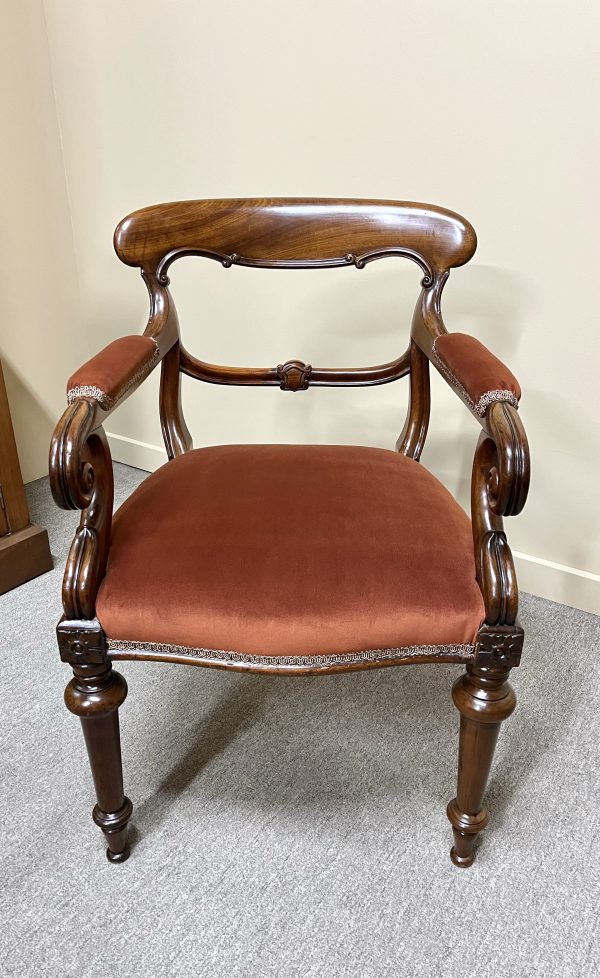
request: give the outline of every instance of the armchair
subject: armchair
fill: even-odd
[[[120,338],[78,370],[68,382],[68,405],[54,432],[50,454],[51,487],[57,505],[82,512],[66,564],[62,596],[64,614],[56,628],[61,658],[72,666],[73,676],[65,692],[66,705],[81,720],[97,796],[93,817],[106,836],[108,860],[119,863],[128,857],[127,826],[133,807],[124,794],[118,716],[128,688],[112,664],[119,659],[158,661],[281,675],[312,675],[425,662],[463,662],[466,669],[452,687],[460,715],[458,792],[447,808],[455,839],[450,858],[462,868],[473,862],[475,838],[489,820],[483,799],[500,725],[516,707],[508,673],[520,662],[524,634],[517,620],[518,592],[512,557],[503,528],[503,517],[521,512],[529,485],[529,452],[518,410],[521,389],[508,369],[472,337],[446,332],[439,305],[450,270],[470,260],[477,241],[472,226],[457,214],[430,205],[385,201],[263,199],[177,202],[144,208],[121,221],[114,236],[119,259],[141,270],[151,301],[145,335]],[[407,257],[424,273],[407,352],[386,364],[352,369],[317,368],[296,359],[265,369],[217,366],[195,358],[182,347],[167,273],[172,262],[184,255],[198,255],[232,267],[304,268],[357,267],[388,257]],[[345,446],[255,445],[193,448],[181,407],[180,374],[214,384],[265,385],[295,392],[317,386],[371,386],[409,377],[409,408],[395,451]],[[110,413],[161,363],[160,421],[169,461],[140,485],[113,517],[112,466],[103,425]],[[472,472],[471,520],[420,461],[430,415],[429,366],[431,362],[464,402],[481,427]]]

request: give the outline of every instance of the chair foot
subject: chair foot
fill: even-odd
[[[466,856],[462,856],[457,853],[455,846],[453,846],[450,851],[450,857],[453,864],[460,868],[468,868],[473,864],[475,857],[473,853]]]
[[[130,846],[126,845],[122,851],[118,853],[113,852],[108,847],[106,850],[106,855],[109,862],[114,863],[120,863],[124,862],[129,858],[130,852]]]
[[[467,868],[473,864],[475,857],[474,847],[477,836],[487,825],[489,818],[487,810],[482,808],[477,815],[469,815],[459,809],[457,798],[455,798],[447,805],[447,816],[453,827],[454,845],[451,850],[450,855],[452,862],[458,867]]]
[[[125,796],[123,805],[117,812],[109,813],[103,812],[97,804],[94,808],[92,814],[94,822],[103,831],[108,845],[106,854],[109,861],[117,863],[126,861],[130,854],[130,847],[127,841],[127,827],[133,808],[131,801]]]

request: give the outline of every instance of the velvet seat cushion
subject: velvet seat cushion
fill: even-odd
[[[421,464],[388,450],[346,446],[236,445],[198,449],[169,462],[145,480],[115,514],[107,572],[97,598],[97,615],[109,639],[262,655],[301,656],[430,645],[471,644],[484,617],[482,597],[476,581],[470,520],[445,488]]]

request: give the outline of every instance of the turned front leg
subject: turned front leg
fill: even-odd
[[[511,715],[516,705],[516,698],[513,690],[507,681],[510,669],[490,669],[469,665],[466,673],[455,682],[452,692],[454,702],[461,714],[460,729],[457,795],[448,805],[447,814],[453,827],[454,845],[451,851],[451,858],[454,864],[460,867],[469,867],[474,859],[473,847],[478,833],[488,824],[488,812],[482,805],[501,722]]]
[[[132,813],[132,802],[124,796],[118,711],[127,696],[127,684],[121,675],[113,671],[110,664],[73,666],[74,677],[65,689],[65,701],[69,710],[80,718],[94,782],[97,799],[92,815],[95,822],[102,830],[107,840],[107,858],[113,862],[121,862],[127,859],[130,851],[127,842],[127,825]]]

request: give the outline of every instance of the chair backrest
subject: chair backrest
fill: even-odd
[[[238,265],[260,268],[308,269],[350,266],[361,268],[373,260],[389,257],[405,257],[417,263],[423,271],[422,287],[427,291],[442,283],[450,269],[468,262],[476,249],[476,235],[471,225],[456,213],[431,205],[399,201],[330,199],[267,198],[182,201],[155,205],[134,212],[119,223],[114,237],[116,253],[125,264],[140,267],[149,285],[167,287],[169,267],[178,257],[196,255],[218,260],[227,268]],[[223,367],[202,362],[181,349],[180,369],[190,376],[213,383],[276,386],[289,390],[301,390],[311,386],[369,386],[397,379],[409,372],[408,353],[384,365],[355,369],[315,368],[295,359],[271,368]]]
[[[183,201],[152,206],[136,211],[121,222],[115,231],[115,248],[121,261],[163,278],[172,262],[183,255],[199,255],[219,260],[227,267],[234,265],[274,268],[316,268],[354,265],[360,268],[370,261],[389,256],[402,256],[414,260],[421,266],[428,281],[449,268],[465,264],[474,253],[476,242],[475,232],[467,221],[455,213],[438,207],[416,203],[376,200],[268,198]]]

